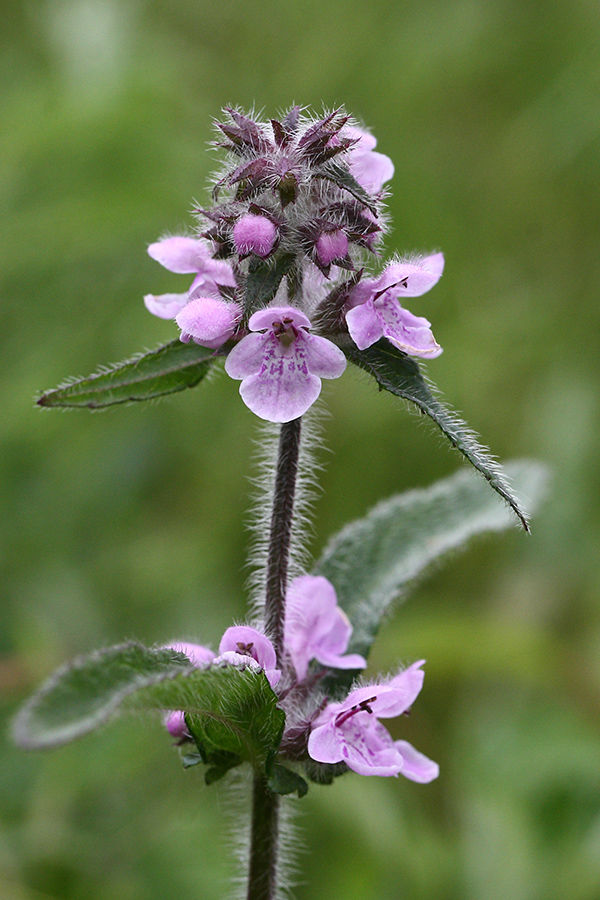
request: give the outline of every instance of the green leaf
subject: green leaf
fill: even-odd
[[[169,649],[153,650],[133,642],[105,649],[77,659],[57,670],[20,711],[14,723],[14,739],[18,746],[28,749],[40,749],[58,746],[73,740],[95,729],[107,721],[129,695],[158,682],[192,671],[190,661],[182,654]]]
[[[304,778],[292,770],[280,764],[274,764],[272,772],[268,779],[268,785],[271,791],[278,794],[284,795],[297,792],[299,798],[305,796],[308,790],[308,785]]]
[[[29,750],[58,746],[83,735],[104,724],[119,707],[138,711],[178,709],[186,712],[186,722],[196,742],[203,761],[224,773],[228,769],[246,760],[257,768],[263,767],[280,744],[285,722],[284,711],[277,707],[278,698],[271,688],[264,672],[219,665],[196,669],[184,655],[170,649],[152,650],[135,643],[112,647],[77,660],[57,671],[23,708],[15,721],[14,734],[16,744]]]
[[[196,386],[205,377],[216,358],[215,351],[192,343],[185,344],[178,339],[151,351],[110,367],[84,378],[75,379],[41,395],[37,401],[38,406],[99,409],[119,404],[148,400]]]
[[[416,361],[408,357],[387,340],[383,339],[362,351],[351,345],[341,347],[348,359],[374,376],[380,387],[413,403],[433,420],[456,449],[480,472],[490,485],[512,508],[526,531],[529,531],[528,520],[502,470],[489,453],[476,439],[471,429],[452,411],[437,399],[422,374]]]
[[[329,578],[336,590],[339,604],[350,618],[354,629],[348,651],[367,656],[380,625],[394,600],[404,592],[408,584],[418,576],[435,560],[450,550],[458,548],[474,535],[487,531],[501,531],[515,522],[509,511],[471,471],[464,470],[425,489],[417,489],[391,498],[377,505],[366,517],[348,525],[330,541],[312,573]],[[542,499],[548,471],[538,463],[521,461],[507,465],[507,471],[519,491],[534,501]],[[336,683],[353,678],[336,672]]]
[[[257,309],[267,306],[274,298],[278,290],[283,277],[288,273],[294,262],[296,256],[288,253],[277,257],[274,261],[255,258],[251,261],[245,287],[245,297],[244,302],[246,317]]]

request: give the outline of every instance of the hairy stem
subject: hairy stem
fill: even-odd
[[[301,425],[301,417],[290,422],[282,424],[279,437],[268,545],[266,570],[264,620],[266,633],[273,643],[280,666],[283,661],[283,644],[285,613],[285,599],[293,531],[294,506],[299,468]],[[266,776],[260,772],[254,772],[250,842],[250,855],[247,900],[274,900],[277,889],[277,870],[279,847],[279,819],[280,797],[269,790]]]
[[[266,776],[256,772],[254,777],[250,856],[247,900],[274,900],[276,893],[276,884],[278,853],[279,821],[279,807],[280,797],[269,790]]]
[[[301,418],[282,424],[279,440],[268,548],[266,580],[266,590],[264,616],[266,632],[273,644],[279,661],[281,662],[283,653],[283,639],[285,612],[285,598],[291,545],[295,494],[298,474],[301,430]]]

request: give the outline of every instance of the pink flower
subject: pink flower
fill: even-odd
[[[251,213],[241,217],[233,228],[233,242],[238,253],[242,257],[247,256],[252,253],[262,258],[268,257],[277,242],[278,232],[276,225],[265,216]]]
[[[433,337],[428,320],[414,315],[402,307],[399,298],[403,296],[414,297],[423,294],[435,285],[443,273],[444,259],[442,252],[414,262],[391,263],[377,279],[362,281],[353,288],[350,297],[351,307],[345,315],[349,333],[359,349],[364,350],[384,336],[409,356],[432,358],[439,356],[442,350]]]
[[[276,667],[276,654],[271,641],[255,629],[249,626],[232,626],[225,631],[219,646],[219,655],[212,661],[216,664],[222,662],[240,666],[245,666],[257,670],[263,669],[272,688],[276,686],[281,676],[281,672]]]
[[[147,309],[156,316],[167,319],[173,319],[186,305],[191,300],[208,296],[219,297],[219,286],[235,288],[236,284],[231,266],[223,260],[217,260],[212,257],[209,245],[203,240],[181,236],[167,238],[152,244],[148,248],[149,255],[170,271],[177,273],[192,274],[196,275],[188,292],[183,294],[147,295],[143,298]]]
[[[315,659],[323,665],[339,669],[362,669],[367,665],[366,660],[358,654],[345,655],[352,632],[352,627],[346,615],[338,605],[335,590],[332,584],[325,577],[305,575],[294,579],[289,585],[286,601],[285,634],[284,643],[293,663],[299,682],[306,677],[310,660]]]
[[[439,775],[439,766],[417,751],[407,741],[394,741],[379,719],[399,716],[408,710],[420,692],[424,676],[421,660],[401,672],[386,684],[372,684],[354,689],[343,702],[327,704],[314,722],[308,742],[308,752],[312,759],[325,763],[345,762],[350,768],[362,775],[396,776],[400,774],[416,782],[427,783]]]
[[[321,389],[321,378],[338,378],[345,369],[346,361],[343,352],[329,340],[309,333],[310,321],[301,311],[290,307],[272,307],[259,310],[250,317],[248,325],[252,333],[245,336],[230,352],[226,359],[225,369],[232,378],[241,380],[240,393],[245,404],[259,417],[272,422],[287,422],[299,417],[316,401]]]
[[[358,140],[348,151],[347,159],[351,172],[362,187],[370,193],[379,193],[382,189],[384,183],[390,180],[394,174],[394,166],[390,158],[374,150],[377,142],[373,136],[359,128],[347,126],[342,130],[342,136]]]

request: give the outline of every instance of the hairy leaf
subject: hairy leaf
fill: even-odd
[[[186,722],[197,743],[202,760],[223,773],[232,766],[248,760],[254,767],[262,767],[279,746],[286,716],[277,706],[277,698],[263,672],[218,665],[201,668],[194,668],[185,655],[170,649],[152,650],[135,642],[109,648],[78,659],[57,671],[28,702],[18,715],[13,728],[16,744],[27,749],[51,748],[78,738],[105,723],[118,708],[140,711],[177,709],[186,712]]]
[[[111,647],[77,659],[57,670],[23,707],[14,722],[14,736],[16,744],[27,749],[41,749],[62,745],[91,731],[103,724],[118,708],[129,695],[158,682],[192,671],[191,663],[184,655],[169,649],[152,650],[134,642]]]
[[[205,377],[216,358],[215,351],[192,343],[185,344],[177,339],[154,350],[100,371],[85,378],[75,379],[41,395],[37,401],[38,406],[99,409],[119,404],[148,400],[196,386]]]
[[[367,516],[348,525],[330,541],[312,573],[328,577],[336,589],[339,604],[349,616],[354,629],[348,651],[366,656],[381,624],[393,601],[404,592],[408,584],[418,576],[435,560],[450,550],[458,548],[474,535],[487,531],[498,531],[508,528],[514,521],[509,511],[472,472],[464,470],[425,489],[417,489],[391,498],[377,505]],[[507,465],[507,471],[519,491],[529,499],[530,510],[542,496],[547,476],[546,468],[537,463],[522,461]],[[336,672],[336,682],[346,679],[346,674]]]
[[[458,449],[514,511],[526,531],[529,530],[527,517],[502,470],[489,453],[476,439],[471,429],[452,411],[437,399],[422,374],[416,361],[408,357],[387,340],[383,339],[365,350],[360,350],[351,345],[341,347],[348,359],[374,376],[381,388],[413,403],[435,422],[454,447]]]
[[[285,722],[285,713],[277,706],[278,698],[271,688],[264,672],[227,666],[213,666],[206,669],[198,670],[188,678],[177,681],[190,692],[188,698],[180,698],[173,708],[185,710],[187,725],[205,762],[215,769],[213,781],[231,767],[247,760],[255,768],[264,768],[267,759],[280,744]],[[174,705],[169,701],[168,685],[164,684],[140,698],[147,707],[147,694],[162,708]]]

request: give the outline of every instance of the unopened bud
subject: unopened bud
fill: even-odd
[[[348,254],[348,239],[346,234],[340,229],[333,231],[321,233],[315,244],[316,255],[319,263],[324,267],[329,266],[333,261],[343,259]]]
[[[262,258],[267,257],[271,252],[277,240],[278,233],[276,225],[265,216],[249,213],[238,220],[233,230],[233,241],[237,252],[242,256],[254,254]]]

